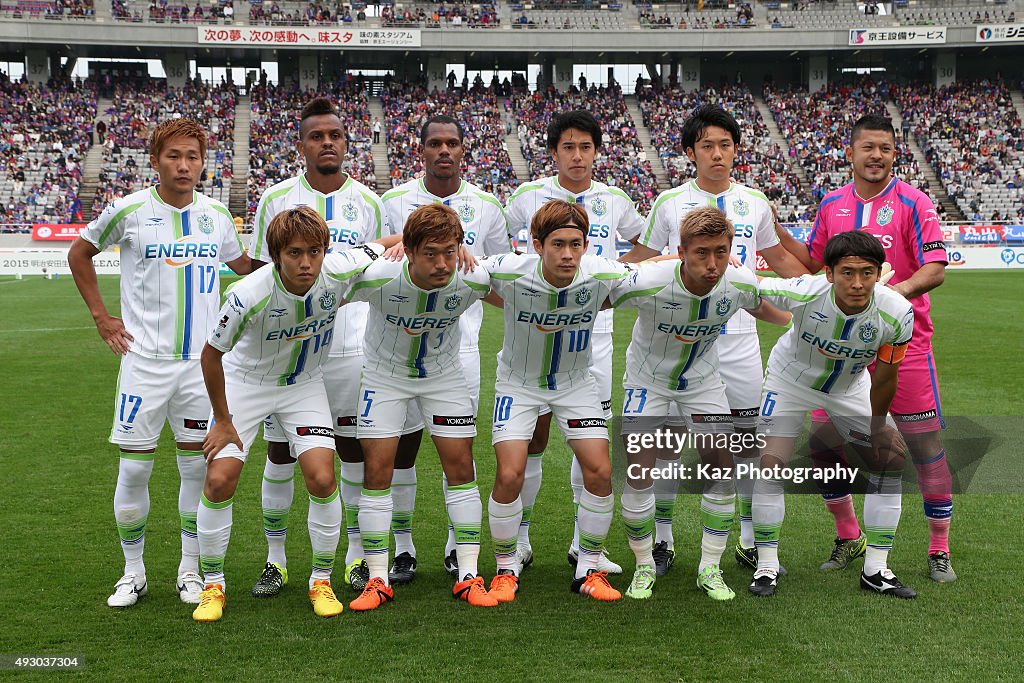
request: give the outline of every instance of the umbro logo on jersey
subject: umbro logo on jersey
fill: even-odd
[[[302,436],[317,436],[333,438],[334,434],[332,428],[320,426],[308,426],[304,427],[297,427],[296,430],[297,435]]]
[[[276,308],[272,309],[269,315],[270,318],[276,318],[283,317],[287,312],[287,308]]]
[[[408,301],[410,297],[403,295],[391,295],[388,300],[393,303],[403,303]]]
[[[839,208],[837,214],[838,212],[838,217],[847,217],[852,214],[852,210],[848,208]]]

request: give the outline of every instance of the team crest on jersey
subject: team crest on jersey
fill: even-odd
[[[581,306],[587,304],[591,298],[591,294],[589,289],[585,288],[581,288],[576,294],[575,299],[576,303]]]
[[[749,213],[750,209],[749,203],[741,199],[736,199],[733,203],[733,210],[740,216],[745,216]]]
[[[590,204],[590,209],[595,215],[599,216],[603,216],[607,211],[607,203],[603,200],[599,198],[595,198]]]
[[[336,302],[336,298],[334,293],[330,291],[326,292],[320,297],[319,302],[322,310],[327,311],[332,310],[335,306]]]
[[[716,304],[716,311],[719,316],[724,316],[728,313],[731,308],[731,299],[724,295]]]
[[[212,218],[207,213],[199,216],[197,223],[200,231],[208,235],[213,232],[214,227]]]
[[[864,322],[859,328],[858,333],[860,340],[866,344],[869,344],[875,341],[878,336],[879,331],[877,327],[870,322]]]
[[[458,214],[462,222],[467,223],[471,222],[475,216],[475,208],[469,204],[462,204],[458,210]]]
[[[350,221],[354,221],[358,216],[358,212],[356,206],[351,202],[347,202],[342,208],[342,214],[345,220]]]
[[[462,301],[462,297],[457,294],[453,294],[445,301],[445,307],[449,312],[456,310]]]
[[[890,223],[894,214],[894,210],[890,205],[886,204],[879,209],[876,214],[876,221],[879,226],[884,226]]]

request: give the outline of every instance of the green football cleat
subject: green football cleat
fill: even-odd
[[[735,593],[725,582],[719,565],[709,565],[697,575],[697,586],[703,590],[711,599],[722,601],[730,600],[735,598]]]
[[[361,593],[366,586],[369,580],[369,570],[365,560],[361,558],[357,558],[346,566],[344,580],[356,592]]]
[[[649,565],[640,565],[636,567],[634,575],[630,584],[624,594],[631,599],[647,599],[651,597],[653,592],[653,586],[656,580],[656,574],[654,568]]]
[[[862,532],[859,538],[844,540],[837,537],[834,543],[834,547],[829,559],[819,567],[823,571],[837,571],[845,569],[853,559],[865,556],[866,546],[866,537]]]
[[[281,591],[288,581],[287,569],[281,566],[276,563],[268,562],[265,566],[264,570],[251,591],[253,597],[258,598],[273,598],[280,594]]]

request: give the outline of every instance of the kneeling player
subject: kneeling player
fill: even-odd
[[[224,562],[232,524],[232,499],[248,452],[266,415],[274,415],[298,458],[309,494],[308,528],[313,552],[313,565],[309,585],[309,597],[317,616],[335,616],[343,610],[329,583],[339,538],[342,511],[333,466],[333,433],[328,402],[320,365],[330,344],[343,287],[383,252],[379,243],[325,256],[330,245],[326,222],[310,207],[300,207],[277,214],[268,228],[267,243],[274,264],[237,283],[229,291],[218,324],[202,353],[202,367],[213,410],[213,422],[203,447],[209,464],[197,518],[200,556],[206,587],[192,618],[198,621],[219,621],[225,602]]]
[[[641,265],[639,271],[615,286],[609,299],[613,307],[634,307],[640,310],[626,355],[625,394],[622,429],[630,469],[622,496],[622,512],[631,548],[636,556],[636,570],[626,596],[641,599],[650,597],[656,576],[653,543],[655,516],[655,492],[649,471],[657,459],[654,450],[630,447],[640,435],[664,428],[674,406],[683,417],[688,431],[696,436],[701,461],[721,473],[731,473],[730,453],[713,435],[733,432],[733,421],[714,346],[728,320],[742,308],[767,321],[785,325],[789,316],[760,302],[756,277],[747,269],[728,267],[734,229],[729,220],[717,208],[705,207],[688,212],[679,227],[679,259]],[[697,585],[715,600],[730,600],[736,595],[724,582],[720,564],[734,516],[735,485],[731,475],[705,481],[701,507],[703,528]]]
[[[492,286],[504,301],[504,338],[497,371],[493,432],[497,470],[488,512],[498,571],[490,591],[499,601],[512,601],[518,588],[517,540],[523,512],[521,494],[527,462],[528,448],[540,410],[548,406],[583,469],[584,489],[580,497],[578,516],[581,549],[571,589],[599,600],[619,600],[622,595],[607,582],[607,572],[596,570],[612,518],[613,502],[607,428],[595,380],[590,372],[592,360],[590,339],[597,315],[613,284],[629,274],[631,266],[587,254],[589,219],[583,206],[556,199],[543,205],[532,217],[531,230],[535,255],[506,255],[487,260]]]
[[[825,278],[806,276],[795,279],[762,282],[761,296],[793,313],[793,328],[780,339],[768,358],[759,428],[765,439],[761,460],[762,472],[754,486],[753,515],[759,563],[749,590],[757,596],[772,596],[777,588],[779,538],[785,510],[782,480],[772,476],[772,468],[786,466],[808,410],[826,410],[843,437],[862,458],[870,473],[864,509],[868,545],[860,585],[865,589],[902,598],[914,598],[916,593],[897,579],[886,564],[901,513],[901,481],[905,446],[896,431],[887,424],[887,414],[897,387],[897,371],[913,332],[913,307],[904,297],[889,288],[877,287],[886,253],[878,239],[865,232],[844,232],[830,239],[824,250]],[[875,373],[868,375],[866,366],[877,359]]]
[[[448,484],[445,495],[448,515],[454,529],[460,578],[452,594],[476,606],[496,606],[498,601],[488,594],[477,571],[482,510],[472,456],[472,441],[475,434],[475,404],[468,392],[459,354],[460,342],[459,316],[490,292],[487,274],[483,268],[468,274],[457,273],[456,260],[465,236],[457,213],[443,204],[429,204],[414,211],[406,221],[402,235],[407,261],[379,261],[355,279],[346,298],[369,303],[357,429],[365,460],[365,476],[358,514],[359,528],[370,579],[360,596],[349,604],[354,611],[372,610],[393,599],[388,570],[388,542],[394,508],[391,487],[399,441],[410,406],[417,405],[438,451]]]

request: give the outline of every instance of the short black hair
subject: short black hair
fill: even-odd
[[[683,150],[694,148],[708,127],[714,126],[726,130],[730,135],[735,145],[739,145],[741,137],[740,127],[735,118],[719,105],[711,104],[706,104],[695,109],[685,121],[683,125],[681,138]]]
[[[868,114],[859,118],[854,125],[851,134],[851,144],[861,130],[873,130],[887,132],[895,139],[896,134],[890,118],[877,114]]]
[[[881,267],[886,259],[885,253],[882,243],[874,236],[867,232],[854,230],[837,234],[828,240],[825,246],[823,258],[825,266],[831,269],[835,268],[841,259],[851,257],[861,258]]]
[[[556,150],[562,134],[569,129],[579,130],[590,135],[596,149],[602,148],[602,134],[600,125],[594,115],[581,109],[556,115],[553,117],[547,129],[547,145],[549,150]]]
[[[431,124],[435,124],[454,125],[457,129],[460,142],[464,142],[464,130],[460,122],[456,119],[447,115],[440,114],[432,116],[426,120],[421,128],[420,135],[420,143],[425,144],[428,133],[428,129]]]
[[[309,101],[302,109],[300,115],[300,138],[301,136],[301,126],[304,121],[314,116],[329,115],[336,116],[342,124],[342,128],[347,130],[345,123],[340,114],[328,98],[318,97]]]

